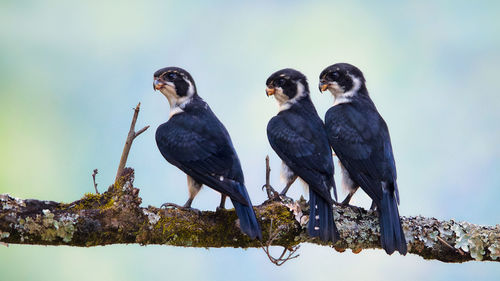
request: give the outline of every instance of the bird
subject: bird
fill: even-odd
[[[270,145],[282,160],[282,176],[286,181],[286,186],[280,195],[285,195],[291,185],[298,177],[308,185],[310,213],[308,225],[308,234],[312,237],[319,237],[323,241],[331,241],[335,243],[339,238],[339,234],[333,218],[333,200],[331,194],[332,189],[337,199],[334,177],[333,159],[323,122],[320,118],[310,98],[307,79],[302,73],[294,69],[286,68],[273,73],[266,81],[266,95],[275,97],[279,106],[279,113],[271,119],[267,126],[267,134]]]
[[[193,200],[204,184],[221,193],[221,202],[218,208],[223,209],[225,204],[226,196],[230,198],[234,206],[239,219],[239,225],[241,230],[252,239],[262,239],[262,233],[244,182],[244,177],[239,159],[233,146],[229,133],[204,100],[198,95],[196,85],[190,73],[180,67],[166,67],[154,72],[153,90],[158,90],[167,98],[170,105],[170,115],[168,121],[160,125],[156,132],[156,142],[159,150],[165,159],[170,163],[186,173],[189,196],[187,201],[183,207],[170,203],[166,203],[161,206],[172,206],[192,210],[191,205]]]
[[[360,186],[373,200],[372,205],[378,211],[381,235],[381,244],[386,253],[390,255],[396,250],[404,256],[407,252],[407,246],[398,211],[399,195],[395,162],[389,132],[386,123],[377,110],[369,95],[363,74],[357,67],[347,63],[338,63],[327,67],[320,74],[319,91],[323,92],[329,90],[335,99],[333,105],[325,114],[325,125],[330,145],[339,159],[343,177],[342,182],[343,187],[348,190],[349,194],[341,204],[348,205],[353,195]]]

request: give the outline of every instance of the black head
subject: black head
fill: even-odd
[[[364,87],[365,81],[363,74],[358,68],[350,64],[346,63],[338,63],[325,68],[321,73],[319,79],[320,79],[319,88],[320,92],[330,90],[335,97],[337,97],[346,93],[352,93],[356,92]]]
[[[296,100],[301,97],[309,95],[309,90],[308,86],[307,79],[302,73],[296,70],[289,68],[278,71],[274,73],[267,79],[266,84],[266,95],[269,96],[274,95],[280,105],[287,102],[291,100]]]
[[[191,75],[185,70],[181,68],[175,67],[167,67],[159,70],[154,73],[154,79],[153,86],[154,90],[158,90],[164,94],[171,102],[172,99],[176,100],[185,97],[190,97],[196,94],[196,88],[195,83]]]

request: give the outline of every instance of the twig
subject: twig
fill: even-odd
[[[300,256],[300,254],[298,254],[294,255],[300,247],[300,245],[295,246],[290,249],[283,247],[283,250],[281,254],[278,258],[274,258],[271,254],[269,248],[275,240],[279,235],[283,227],[278,227],[274,232],[272,231],[273,223],[273,219],[271,219],[269,231],[269,238],[265,245],[261,243],[263,251],[264,251],[271,262],[276,265],[279,266],[283,265],[286,262],[292,259],[294,259]]]
[[[438,240],[446,246],[451,249],[457,252],[463,256],[466,254],[459,248],[458,249],[452,246],[447,242],[445,240],[438,236],[436,236],[437,240]]]
[[[267,154],[265,159],[266,167],[266,182],[264,186],[261,188],[263,189],[265,188],[269,200],[273,200],[280,197],[279,196],[279,195],[273,188],[270,184],[270,174],[271,170],[269,162],[269,157]]]
[[[141,103],[139,102],[137,106],[134,109],[134,113],[130,128],[124,147],[121,157],[117,172],[115,179],[115,182],[117,182],[121,175],[125,167],[131,147],[134,139],[145,131],[149,128],[149,125],[143,128],[136,132],[135,130],[135,126],[140,108]]]
[[[96,192],[96,194],[100,194],[97,188],[98,183],[97,185],[96,180],[96,176],[98,173],[98,169],[94,169],[93,172],[92,176],[93,180],[94,187]]]

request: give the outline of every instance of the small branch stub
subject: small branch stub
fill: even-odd
[[[97,187],[98,184],[96,182],[96,176],[98,173],[98,169],[94,169],[93,172],[92,176],[93,180],[93,182],[96,194],[100,194]]]

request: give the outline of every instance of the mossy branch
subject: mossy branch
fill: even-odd
[[[140,206],[139,190],[133,186],[133,170],[127,167],[118,181],[102,194],[86,194],[82,199],[68,204],[56,202],[14,198],[7,195],[0,195],[0,243],[80,246],[84,247],[122,243],[157,244],[190,247],[233,247],[237,248],[260,247],[272,236],[272,244],[290,249],[305,242],[330,246],[342,253],[347,248],[358,254],[362,249],[380,248],[378,218],[373,212],[347,207],[335,207],[335,218],[342,239],[334,245],[327,244],[307,236],[305,229],[307,218],[307,204],[302,200],[294,202],[272,202],[254,207],[263,229],[264,241],[251,240],[239,231],[235,210],[225,210],[217,212],[205,211],[200,214],[193,212],[174,209],[161,209],[150,206],[146,208]],[[448,221],[440,221],[434,218],[419,217],[401,217],[410,253],[445,262],[461,262],[474,260],[493,261],[500,261],[500,226],[480,226],[464,222]]]

